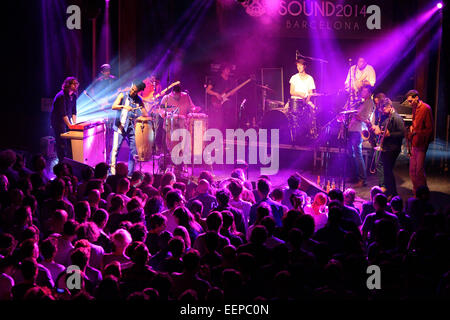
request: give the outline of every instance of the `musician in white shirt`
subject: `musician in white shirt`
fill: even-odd
[[[364,85],[369,84],[373,87],[376,81],[376,74],[374,69],[371,65],[367,64],[367,62],[364,57],[359,57],[356,65],[351,66],[348,72],[347,77],[345,83],[345,90],[350,93],[350,80],[351,82],[351,86],[353,90],[353,93],[358,93]]]
[[[290,78],[290,91],[291,99],[303,99],[310,105],[314,108],[314,104],[310,100],[311,96],[313,95],[313,91],[316,89],[314,80],[312,76],[306,73],[306,62],[302,59],[296,60],[296,64],[298,72]]]

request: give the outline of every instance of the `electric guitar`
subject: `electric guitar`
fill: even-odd
[[[244,82],[239,85],[233,89],[227,92],[222,94],[220,100],[218,97],[214,96],[211,97],[211,103],[215,108],[219,108],[227,101],[228,101],[230,96],[231,96],[247,84],[253,79],[249,78]]]
[[[168,86],[168,87],[164,89],[159,93],[155,95],[152,99],[146,100],[142,100],[152,106],[156,103],[157,103],[157,99],[164,95],[166,92],[175,86],[180,84],[180,81],[176,81]]]

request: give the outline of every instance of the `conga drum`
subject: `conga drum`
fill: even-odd
[[[191,139],[191,148],[193,156],[202,156],[204,147],[204,143],[203,138],[205,133],[208,128],[208,115],[203,113],[189,113],[187,117],[188,129],[190,133]]]
[[[178,129],[186,129],[186,116],[177,114],[173,114],[165,118],[166,140],[166,145],[169,152],[170,152],[175,145],[179,143],[179,141],[172,141],[171,136],[173,131],[174,131]]]
[[[135,124],[135,139],[138,155],[138,161],[150,161],[152,154],[152,149],[155,138],[155,134],[153,130],[152,124],[153,118],[151,117],[145,117],[141,116],[136,119]]]

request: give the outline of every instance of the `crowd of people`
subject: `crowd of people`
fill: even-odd
[[[419,187],[411,200],[396,196],[389,200],[377,185],[370,190],[371,198],[361,206],[355,206],[355,191],[334,189],[326,193],[307,194],[300,190],[301,176],[292,173],[284,187],[272,186],[269,176],[262,176],[253,184],[247,180],[243,170],[235,168],[227,179],[218,182],[209,171],[203,171],[196,181],[179,181],[171,171],[157,178],[146,172],[136,171],[129,177],[127,164],[119,162],[114,175],[109,175],[109,165],[105,163],[84,169],[80,180],[74,175],[71,167],[63,162],[53,166],[54,177],[50,179],[45,158],[36,154],[27,166],[22,156],[11,150],[0,151],[0,300],[170,300],[193,301],[329,299],[352,299],[375,300],[381,299],[448,298],[450,293],[450,221],[449,210],[438,211],[430,200],[430,192],[426,186]],[[373,290],[367,287],[368,265],[378,265],[381,271],[381,288]]]

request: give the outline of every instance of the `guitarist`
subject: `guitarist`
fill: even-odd
[[[395,110],[393,107],[392,102],[389,98],[385,98],[381,103],[381,109],[383,116],[379,126],[374,126],[374,132],[378,135],[382,135],[382,141],[380,141],[381,153],[381,160],[383,168],[384,180],[386,189],[385,194],[388,197],[392,197],[397,195],[395,177],[393,171],[396,161],[400,153],[405,130],[404,122],[400,115]]]
[[[226,128],[233,128],[235,124],[236,110],[234,103],[230,100],[223,102],[222,95],[233,89],[235,82],[231,77],[231,66],[227,64],[224,64],[221,71],[220,75],[216,81],[207,85],[206,92],[210,98],[209,119],[210,127],[219,129],[224,132]]]
[[[410,90],[406,95],[406,101],[412,106],[413,122],[409,129],[408,135],[409,145],[411,146],[410,155],[410,166],[409,168],[410,176],[413,185],[414,193],[416,193],[418,187],[427,185],[424,166],[426,153],[429,145],[433,138],[433,119],[431,107],[420,99],[418,91],[414,90]]]

